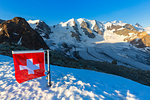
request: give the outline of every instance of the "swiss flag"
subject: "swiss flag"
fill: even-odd
[[[45,56],[44,51],[14,51],[12,52],[13,56],[15,71],[15,76],[18,83],[20,83],[36,78],[43,76],[45,76]]]

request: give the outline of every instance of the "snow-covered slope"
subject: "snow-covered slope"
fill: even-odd
[[[41,22],[40,20],[31,20],[27,21],[32,28],[35,29],[37,25],[37,24]]]
[[[27,21],[32,28],[38,32],[41,36],[42,37],[44,38],[42,39],[49,39],[49,35],[51,32],[51,31],[48,25],[44,22],[40,20],[30,20],[28,21]]]
[[[1,100],[20,99],[27,99],[25,100],[37,99],[48,100],[46,99],[53,100],[83,100],[149,100],[150,98],[150,87],[146,86],[118,76],[102,73],[93,71],[77,69],[60,67],[56,66],[51,66],[52,81],[52,85],[51,88],[46,86],[47,82],[46,77],[43,77],[28,81],[21,84],[18,84],[15,79],[15,74],[14,70],[13,59],[9,57],[0,55],[0,98]]]
[[[54,43],[56,43],[57,46],[63,44],[61,43],[66,43],[70,45],[72,44],[75,45],[82,47],[87,46],[92,46],[92,42],[93,43],[99,40],[103,40],[103,37],[102,36],[97,34],[97,33],[93,31],[93,28],[96,23],[96,21],[94,20],[89,20],[81,18],[76,20],[74,19],[72,19],[68,21],[63,23],[62,21],[60,24],[59,24],[49,28],[53,29],[52,30],[53,34],[50,35],[51,39]],[[91,31],[91,35],[92,33],[94,37],[95,35],[95,38],[94,39],[89,37],[88,38],[88,34],[85,34],[82,28],[82,27],[81,23],[82,25],[84,22],[85,26],[90,33]],[[103,31],[103,28],[101,23],[99,23],[97,24],[101,31]],[[83,26],[84,28],[84,25]]]

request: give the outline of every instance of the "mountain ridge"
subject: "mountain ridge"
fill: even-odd
[[[27,48],[32,49],[48,48],[48,47],[38,33],[30,27],[30,26],[26,21],[24,18],[18,17],[14,17],[13,19],[5,21],[4,22],[0,24],[0,43],[2,43],[6,42],[10,44],[21,45]]]
[[[110,63],[115,60],[117,61],[119,65],[122,65],[135,68],[147,70],[150,69],[149,67],[150,63],[150,46],[149,48],[150,42],[149,35],[145,32],[140,30],[140,28],[144,29],[138,25],[137,24],[138,28],[130,24],[124,23],[120,21],[115,21],[104,23],[94,20],[90,20],[81,18],[79,19],[70,19],[69,21],[60,23],[49,27],[45,22],[39,20],[31,21],[33,20],[28,21],[28,23],[24,21],[27,25],[21,29],[22,25],[16,26],[19,28],[13,28],[13,32],[9,30],[6,28],[1,28],[0,32],[3,33],[3,31],[9,34],[12,34],[13,38],[9,40],[10,39],[5,39],[14,42],[21,46],[22,42],[22,37],[20,40],[20,34],[18,39],[17,37],[19,32],[21,34],[24,32],[26,33],[27,31],[19,31],[22,30],[26,29],[40,36],[37,36],[42,39],[43,43],[47,43],[45,45],[37,46],[34,48],[32,43],[27,43],[26,46],[29,46],[33,48],[31,49],[40,49],[43,47],[50,48],[51,50],[58,51],[62,52],[68,56],[74,59],[78,59],[80,58],[86,60],[98,61],[105,62],[110,62]],[[31,41],[30,35],[27,35],[27,38]],[[15,23],[14,25],[10,25],[10,28],[14,27]],[[39,43],[38,39],[35,43]],[[1,41],[4,38],[2,37]]]

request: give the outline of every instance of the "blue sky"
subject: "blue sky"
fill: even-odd
[[[150,0],[0,0],[0,19],[10,19],[17,16],[22,17],[23,17],[27,20],[32,19],[39,19],[44,21],[50,25],[56,24],[62,21],[66,21],[72,18],[76,18],[74,19],[80,18],[95,19],[101,21],[105,21],[120,20],[127,23],[134,24],[137,22],[144,26],[145,27],[150,26]]]

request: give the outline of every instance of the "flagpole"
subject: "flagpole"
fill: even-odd
[[[50,71],[50,65],[49,54],[49,50],[47,50],[47,61],[48,71],[47,75],[48,79],[48,85],[50,88],[51,84]]]

